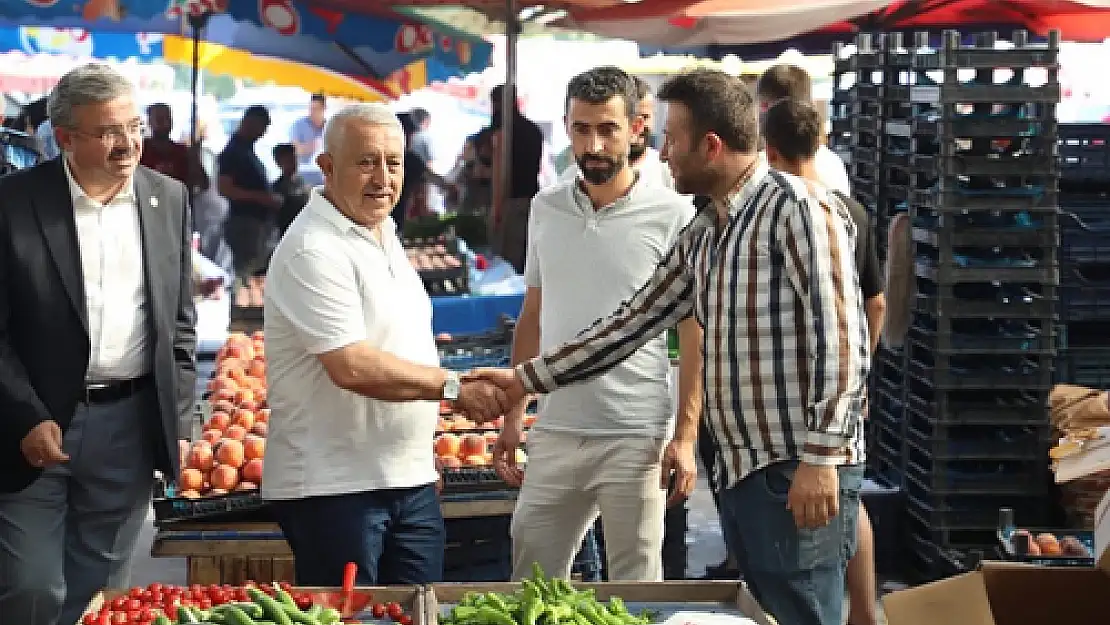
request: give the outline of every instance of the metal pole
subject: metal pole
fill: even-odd
[[[191,117],[190,144],[191,148],[196,146],[198,139],[198,121],[199,107],[198,103],[200,87],[199,49],[201,42],[202,32],[207,25],[211,14],[206,12],[188,15],[188,22],[192,30],[192,48],[191,99]]]
[[[515,0],[505,0],[506,56],[506,70],[505,87],[502,94],[501,155],[500,186],[502,190],[501,199],[501,209],[502,219],[506,218],[507,205],[512,196],[513,140],[513,130],[516,108],[517,56],[517,41],[520,28],[517,18]]]

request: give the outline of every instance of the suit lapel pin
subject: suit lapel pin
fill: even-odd
[[[149,203],[151,207],[157,207],[159,203],[158,198],[156,197],[151,197]]]

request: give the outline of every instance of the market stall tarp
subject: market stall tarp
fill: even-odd
[[[572,13],[558,24],[608,36],[628,38],[642,43],[669,48],[690,48],[715,45],[738,46],[788,40],[804,36],[827,37],[834,34],[845,40],[861,30],[871,32],[945,28],[1010,26],[1023,28],[1041,36],[1054,29],[1060,30],[1064,40],[1098,42],[1110,35],[1110,0],[789,0],[772,4],[757,0],[703,0],[693,3],[682,0],[661,0],[653,3],[632,3],[625,6]],[[728,51],[745,57],[743,49]]]
[[[443,27],[413,23],[398,16],[386,17],[379,15],[381,8],[361,6],[347,12],[340,12],[313,5],[295,4],[287,0],[229,0],[219,3],[202,0],[131,0],[125,6],[121,0],[88,0],[79,4],[14,0],[0,0],[0,12],[11,24],[79,28],[99,31],[164,33],[191,36],[188,15],[215,12],[204,27],[202,35],[205,40],[268,56],[282,58],[326,68],[342,73],[382,79],[411,63],[427,58],[435,58],[459,75],[484,69],[489,65],[491,46],[482,39]]]

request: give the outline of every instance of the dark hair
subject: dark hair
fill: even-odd
[[[271,122],[270,115],[266,106],[262,105],[253,105],[246,108],[243,115],[243,120],[253,118],[268,124]]]
[[[762,127],[763,137],[768,147],[774,148],[786,160],[794,163],[811,159],[816,153],[820,146],[822,127],[822,118],[820,113],[809,101],[791,100],[781,100],[768,109],[763,117]]]
[[[632,78],[635,84],[637,101],[641,101],[653,94],[653,90],[646,80],[633,74]]]
[[[673,77],[662,84],[657,97],[664,102],[680,104],[688,108],[692,134],[695,139],[709,132],[716,134],[729,149],[743,153],[752,153],[758,149],[759,137],[756,105],[752,93],[740,79],[718,70],[696,69]]]
[[[148,106],[146,110],[147,114],[149,115],[153,114],[156,110],[163,110],[168,113],[172,113],[171,107],[165,103],[155,103]]]
[[[636,84],[632,77],[622,70],[614,66],[603,66],[588,70],[573,77],[568,83],[565,107],[568,112],[572,99],[591,104],[603,104],[615,97],[619,97],[624,100],[626,112],[629,118],[634,115],[639,101]]]
[[[812,101],[812,82],[808,73],[803,69],[794,65],[780,64],[769,68],[759,77],[756,87],[756,94],[762,101],[771,102],[784,99]]]
[[[401,125],[403,132],[407,137],[417,131],[417,127],[414,119],[414,115],[410,112],[403,112],[396,115]]]
[[[510,93],[515,99],[516,90],[514,86],[508,86],[504,84],[500,84],[493,87],[490,92],[490,100],[500,104],[504,93],[507,87],[510,91]]]
[[[418,127],[421,126],[430,120],[430,114],[425,108],[416,107],[411,110],[410,113],[412,120]]]
[[[321,93],[317,93],[310,96],[310,104],[315,102],[320,104],[326,106],[326,96]]]
[[[275,161],[284,156],[295,157],[296,155],[296,150],[294,145],[289,143],[276,144],[271,152]]]

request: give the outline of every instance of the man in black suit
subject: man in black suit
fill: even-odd
[[[109,66],[90,63],[64,75],[50,96],[49,113],[63,156],[0,179],[0,415],[0,622],[24,625],[73,625],[94,593],[105,587],[126,588],[130,554],[149,507],[155,468],[174,477],[178,475],[178,421],[192,410],[195,380],[195,341],[190,217],[186,190],[180,183],[139,165],[144,128],[131,83]]]

